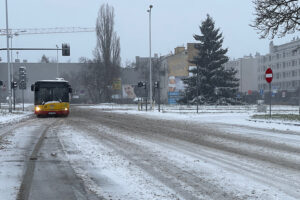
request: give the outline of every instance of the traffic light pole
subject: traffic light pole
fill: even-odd
[[[13,88],[13,108],[15,111],[15,106],[16,102],[15,98],[16,96],[15,92],[15,88]]]
[[[23,112],[24,110],[24,89],[22,89],[22,96],[23,108]]]
[[[16,50],[20,51],[27,50],[56,50],[54,51],[62,50],[62,55],[65,56],[70,56],[70,46],[67,44],[62,44],[62,48],[9,48],[9,41],[8,38],[10,36],[7,36],[7,45],[8,47],[6,48],[0,48],[0,51],[5,50],[9,51],[7,52],[8,56],[8,62],[10,65],[9,61],[10,59],[9,52],[11,50]]]
[[[158,109],[160,113],[160,85],[158,83]]]
[[[11,50],[20,50],[18,51],[27,50],[56,50],[54,51],[60,50],[64,50],[61,48],[57,49],[59,48],[0,48],[0,52],[2,50],[8,50],[6,49]]]

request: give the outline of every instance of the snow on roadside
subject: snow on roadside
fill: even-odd
[[[18,122],[26,118],[30,117],[31,114],[32,116],[32,112],[24,111],[26,112],[21,112],[5,113],[1,113],[0,111],[0,125],[3,124],[13,123],[14,122]]]
[[[37,127],[31,126],[32,127],[26,127],[26,131],[24,131],[24,128],[15,129],[13,133],[8,135],[0,140],[0,199],[7,200],[15,200],[17,196],[21,182],[23,174],[23,168],[26,155],[30,152],[26,152],[26,148],[29,144],[30,138],[27,133],[29,133]]]
[[[136,166],[113,150],[95,140],[95,139],[83,132],[75,130],[68,126],[65,126],[60,133],[60,139],[69,160],[75,171],[83,180],[89,189],[98,195],[103,197],[106,199],[137,199],[141,200],[146,199],[158,199],[156,200],[164,199],[166,200],[177,199],[173,191],[148,175],[143,170]],[[74,153],[74,149],[79,155]]]
[[[0,110],[0,125],[5,124],[7,124],[21,121],[22,120],[29,117],[33,114],[32,108],[32,104],[25,104],[25,111],[21,111],[21,105],[16,105],[16,110],[12,110],[14,111],[11,113],[9,113],[7,108],[3,108],[4,107],[3,104],[1,109]]]

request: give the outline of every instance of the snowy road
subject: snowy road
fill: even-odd
[[[206,199],[300,199],[300,132],[294,131],[283,131],[238,125],[216,123],[166,120],[159,118],[146,118],[141,115],[114,112],[86,107],[73,107],[72,112],[68,118],[55,118],[27,119],[25,126],[18,126],[2,137],[0,155],[0,180],[6,179],[11,184],[7,185],[0,181],[1,191],[6,199],[29,199],[72,199]],[[30,188],[18,190],[24,183],[30,183]],[[37,158],[29,161],[31,157]]]
[[[14,123],[2,124],[0,131],[0,199],[10,200],[11,199],[23,200],[58,199],[99,199],[96,195],[86,190],[81,179],[78,178],[63,152],[62,147],[56,134],[56,128],[59,128],[62,119],[58,118],[46,118],[38,119],[32,115],[31,117],[27,117]]]
[[[126,114],[96,111],[92,109],[77,109],[70,118],[63,121],[60,135],[69,159],[76,172],[80,175],[90,189],[105,198],[120,199],[265,199],[300,199],[300,133],[260,129],[242,126],[236,126],[220,124],[200,124],[185,122],[175,122],[158,119],[146,119],[140,116]]]

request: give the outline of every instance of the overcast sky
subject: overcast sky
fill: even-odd
[[[224,42],[223,46],[229,48],[228,55],[231,58],[238,58],[257,52],[264,54],[268,53],[269,39],[260,39],[256,32],[249,24],[253,21],[254,6],[251,0],[148,0],[43,0],[8,0],[9,20],[9,28],[43,28],[66,27],[95,27],[95,23],[98,10],[103,3],[107,3],[115,8],[115,29],[120,37],[121,43],[121,56],[123,65],[126,61],[134,61],[136,56],[149,56],[149,33],[148,15],[147,10],[150,4],[153,4],[152,15],[152,52],[160,55],[164,55],[174,51],[174,47],[185,45],[189,42],[194,42],[193,38],[193,34],[200,34],[199,30],[199,26],[209,13],[216,22],[216,27],[219,27],[223,33],[224,38]],[[79,57],[83,56],[89,58],[93,57],[92,52],[95,46],[96,37],[94,32],[89,33],[50,34],[44,35],[21,35],[13,39],[13,47],[36,47],[55,48],[56,44],[60,45],[65,42],[70,44],[71,48],[71,57],[59,57],[60,62],[65,62],[69,60],[73,62],[77,62]],[[56,59],[56,51],[34,51],[28,52],[23,51],[19,53],[19,59],[26,59],[30,62],[37,62],[44,54],[52,59]],[[0,29],[6,28],[5,19],[5,0],[1,0],[0,9]],[[289,41],[296,35],[290,35],[283,38],[273,40],[275,45],[284,43]],[[5,37],[1,36],[0,41],[0,48],[6,48],[6,41]],[[0,52],[0,56],[5,62],[6,58],[6,52]]]

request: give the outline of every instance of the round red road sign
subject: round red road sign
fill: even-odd
[[[273,73],[271,68],[268,68],[265,73],[265,78],[268,83],[271,83],[273,78]]]

